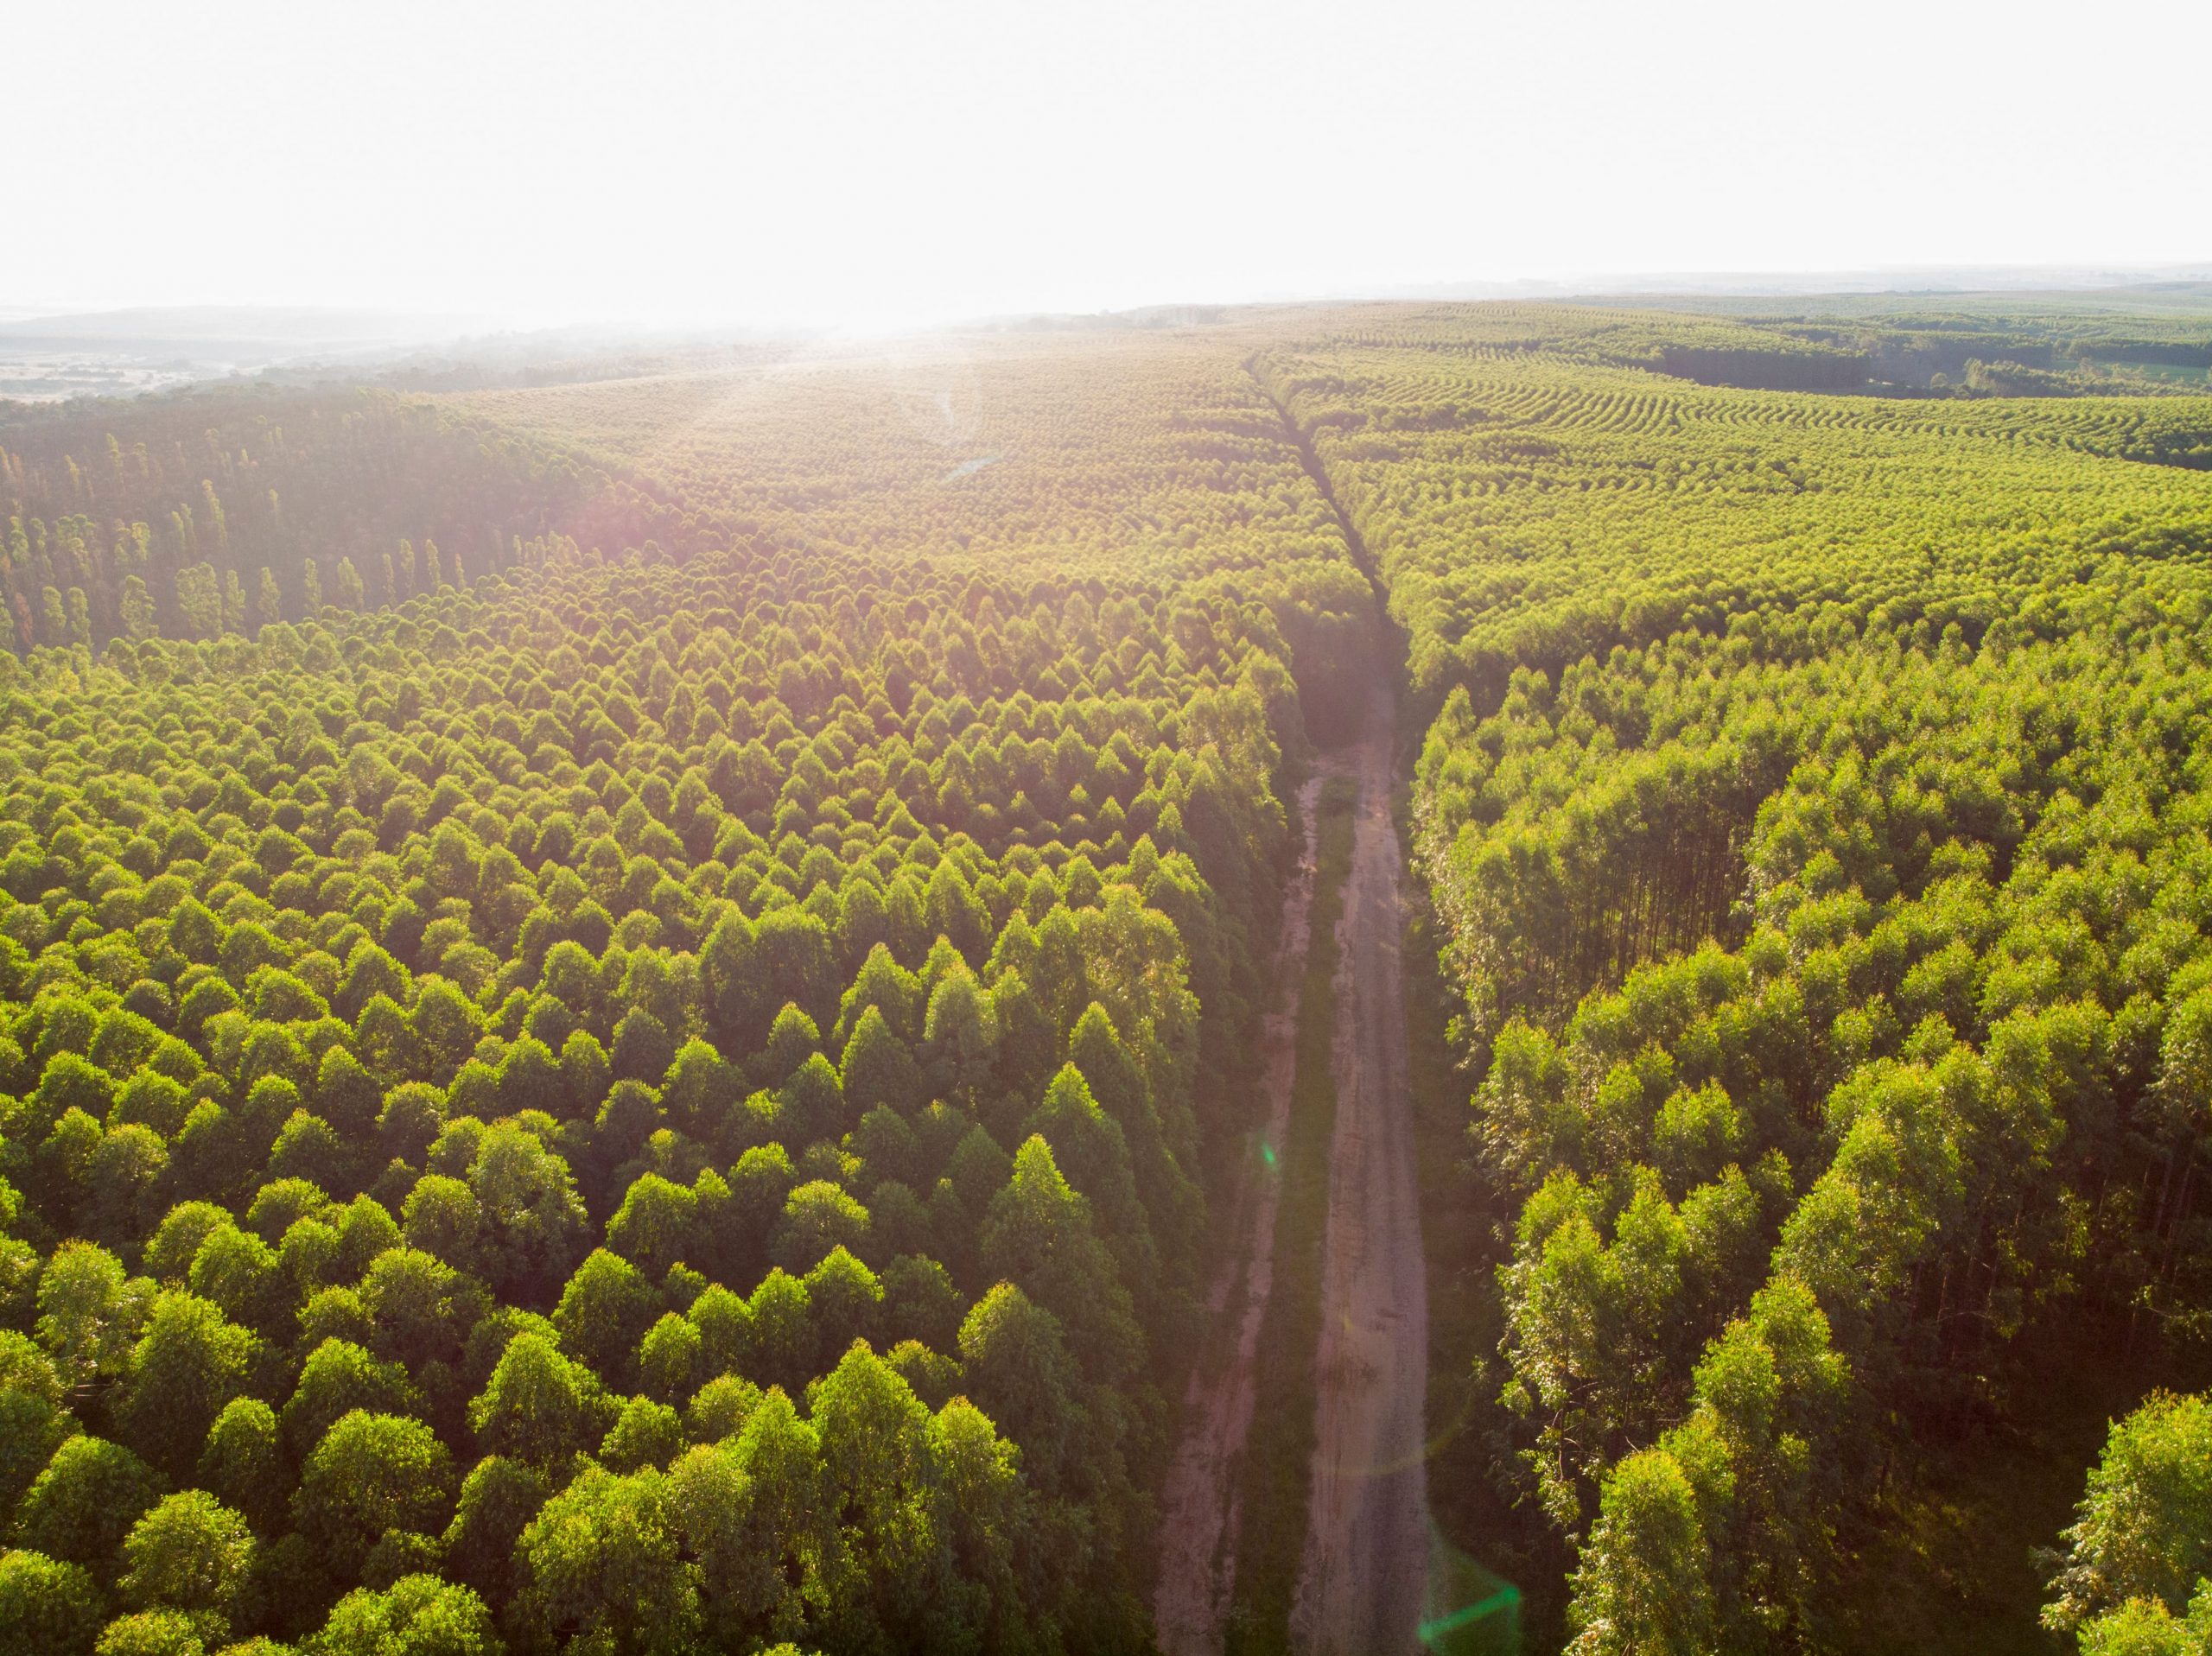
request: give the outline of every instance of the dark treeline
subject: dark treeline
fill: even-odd
[[[313,617],[327,604],[347,611],[391,604],[512,564],[520,542],[557,534],[609,550],[654,540],[683,549],[714,537],[632,482],[543,446],[490,432],[385,393],[184,392],[87,415],[72,409],[0,424],[0,584],[12,647],[105,643],[110,638],[210,637]]]

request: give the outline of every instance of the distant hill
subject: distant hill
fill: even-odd
[[[422,343],[486,329],[482,318],[311,308],[182,307],[146,308],[0,320],[0,339],[115,346],[169,342],[232,351],[248,346],[271,357],[328,350]]]
[[[157,308],[0,318],[0,398],[49,403],[85,395],[133,394],[292,364],[347,363],[357,365],[487,329],[480,318],[311,308],[188,307]]]

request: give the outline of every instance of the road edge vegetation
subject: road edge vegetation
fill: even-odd
[[[1236,1480],[1239,1510],[1233,1593],[1224,1642],[1227,1656],[1263,1656],[1289,1648],[1289,1621],[1307,1525],[1315,1426],[1313,1407],[1328,1190],[1328,1160],[1337,1102],[1332,1064],[1335,986],[1340,955],[1336,932],[1351,866],[1357,783],[1338,776],[1325,783],[1315,815],[1316,870],[1309,946],[1300,1001],[1297,1059],[1288,1131],[1279,1152],[1283,1189],[1276,1215],[1275,1280],[1262,1329],[1254,1424]]]

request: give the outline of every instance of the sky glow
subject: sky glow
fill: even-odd
[[[1945,1],[1852,5],[1535,3],[1110,3],[493,4],[444,0],[353,6],[29,3],[10,16],[0,139],[13,157],[0,307],[91,309],[143,304],[312,304],[479,313],[522,326],[576,320],[905,322],[959,315],[1370,292],[1414,284],[1630,272],[1865,269],[1935,264],[2158,264],[2212,258],[2202,162],[2212,5],[2165,2],[2056,14]]]

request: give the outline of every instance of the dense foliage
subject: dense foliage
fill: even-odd
[[[791,549],[983,555],[994,562],[1198,575],[1342,555],[1333,526],[1268,402],[1241,365],[1238,335],[1077,333],[931,341],[892,356],[861,355],[779,371],[675,373],[614,384],[474,395],[453,405],[474,422],[606,457],[742,531]]]
[[[2095,1651],[2202,1649],[2211,1446],[2200,1400],[2152,1391],[2212,1333],[2212,416],[2201,322],[2149,311],[1970,301],[1955,307],[1379,307],[1231,316],[1192,331],[1012,333],[791,364],[714,363],[433,400],[234,393],[57,413],[0,428],[13,653],[0,675],[0,1650],[205,1651],[251,1638],[328,1650],[1134,1648],[1169,1388],[1194,1334],[1209,1196],[1238,1127],[1285,840],[1285,780],[1353,726],[1386,661],[1370,604],[1384,593],[1421,720],[1412,815],[1471,1077],[1475,1175],[1497,1210],[1497,1351],[1480,1370],[1511,1493],[1563,1539],[1580,1651],[1801,1650],[1851,1623],[1853,1559],[1944,1446],[1997,1429],[2063,1353],[2090,1348],[2131,1404],[2050,1563],[2048,1623]]]
[[[1571,1630],[1588,1652],[1807,1647],[1842,1621],[1838,1582],[1874,1503],[1913,1483],[1918,1445],[2005,1412],[2011,1378],[2086,1318],[2147,1371],[2212,1315],[2205,1213],[2212,850],[2212,479],[2197,471],[2212,403],[2180,398],[1947,403],[1687,387],[1626,366],[1639,317],[1506,309],[1400,314],[1260,367],[1307,432],[1379,564],[1408,644],[1414,690],[1440,707],[1417,766],[1418,835],[1465,1007],[1459,1028],[1476,1069],[1476,1158],[1514,1218],[1499,1284],[1504,1339],[1491,1375],[1525,1492],[1580,1548]],[[1656,341],[1726,323],[1645,323]]]
[[[2043,1621],[2055,1630],[2078,1632],[2082,1649],[2096,1656],[2199,1656],[2212,1645],[2212,1398],[2161,1393],[2114,1425],[2070,1527]]]
[[[1281,780],[1365,681],[1368,595],[1280,428],[1245,473],[1200,458],[1125,471],[1217,507],[1244,538],[1171,560],[914,558],[874,536],[855,554],[711,544],[604,555],[557,530],[515,544],[509,568],[410,599],[147,629],[0,658],[0,1406],[7,1410],[0,1649],[209,1649],[251,1634],[331,1652],[513,1648],[1119,1650],[1149,1639],[1139,1601],[1170,1380],[1188,1347],[1210,1167],[1236,1130],[1286,833]],[[1135,438],[1204,418],[1173,403],[1143,407]]]
[[[69,405],[0,423],[0,598],[9,611],[3,634],[17,650],[155,637],[209,638],[315,617],[327,606],[348,612],[397,603],[522,561],[524,543],[560,535],[611,550],[659,541],[685,549],[707,539],[695,521],[629,478],[563,452],[381,393],[282,393],[265,390],[243,394],[181,393],[86,414]]]
[[[2212,401],[2175,397],[1942,403],[1712,390],[1526,344],[1509,308],[1479,314],[1465,345],[1448,350],[1433,338],[1457,314],[1371,326],[1333,349],[1266,357],[1260,368],[1317,443],[1336,491],[1388,579],[1392,612],[1409,634],[1413,688],[1428,698],[1463,683],[1487,709],[1499,702],[1516,667],[1559,673],[1588,657],[1602,663],[1617,645],[1639,650],[1678,633],[1746,631],[1763,650],[1801,653],[1871,622],[1906,631],[1925,619],[1935,640],[1955,620],[1971,644],[2044,580],[2075,581],[2102,561],[2187,558],[2201,549],[2206,477],[2174,461],[2201,459],[2212,438]]]

